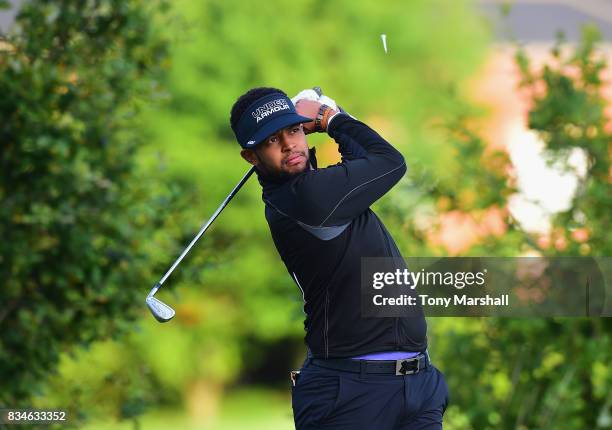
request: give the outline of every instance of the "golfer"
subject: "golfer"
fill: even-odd
[[[305,89],[292,100],[280,89],[259,87],[252,89],[238,98],[231,110],[230,124],[242,149],[241,156],[256,168],[265,205],[265,214],[276,248],[290,275],[301,291],[304,301],[306,341],[308,353],[300,372],[292,372],[292,404],[296,429],[398,430],[441,429],[443,416],[448,402],[448,389],[442,373],[431,364],[427,352],[426,322],[423,316],[404,318],[363,318],[361,314],[360,275],[361,257],[401,257],[398,248],[382,222],[369,207],[386,194],[406,173],[405,159],[398,151],[368,126],[337,108],[334,100]],[[337,143],[342,162],[322,169],[318,167],[314,148],[308,149],[306,134],[325,131]]]

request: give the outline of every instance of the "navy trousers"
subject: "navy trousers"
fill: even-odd
[[[442,430],[442,418],[448,403],[448,388],[442,373],[432,365],[416,374],[402,376],[371,374],[361,374],[324,368],[314,365],[307,358],[292,389],[292,405],[296,430],[424,430]]]

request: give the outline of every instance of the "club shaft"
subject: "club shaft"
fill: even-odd
[[[195,244],[201,237],[218,216],[253,173],[256,167],[252,166],[248,171],[220,205],[194,238],[184,250],[154,288],[156,292],[174,270]]]

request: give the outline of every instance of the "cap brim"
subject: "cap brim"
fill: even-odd
[[[278,117],[268,123],[255,133],[244,146],[246,148],[250,148],[254,147],[266,139],[266,138],[279,130],[296,124],[310,122],[314,120],[294,113],[290,113]]]

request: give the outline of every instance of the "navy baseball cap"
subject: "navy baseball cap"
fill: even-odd
[[[310,122],[314,119],[297,114],[295,107],[290,99],[286,96],[280,93],[273,93],[260,98],[249,105],[240,118],[234,131],[238,142],[242,148],[253,148],[274,133],[286,127],[300,123]]]

